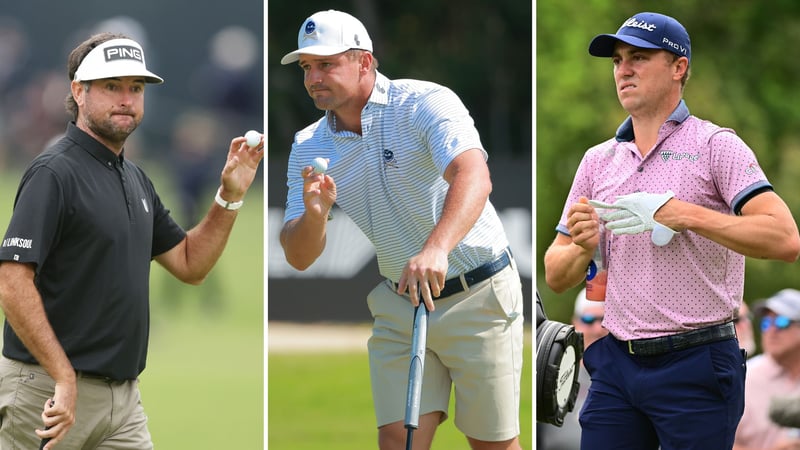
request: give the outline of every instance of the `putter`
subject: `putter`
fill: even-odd
[[[415,309],[414,319],[412,331],[411,356],[404,425],[407,430],[406,450],[411,450],[412,446],[413,432],[419,425],[419,418],[421,398],[421,393],[427,334],[427,321],[429,312],[421,298],[420,303]]]
[[[39,450],[43,450],[45,446],[51,439],[52,438],[43,438],[40,443]],[[54,406],[54,402],[52,399],[49,404],[50,407]],[[51,427],[47,426],[49,427],[45,427],[45,430],[47,430]]]

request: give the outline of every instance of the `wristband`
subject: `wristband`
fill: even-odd
[[[221,192],[221,187],[217,192],[215,196],[215,200],[217,204],[224,208],[224,209],[233,211],[234,210],[238,210],[243,205],[243,201],[229,202],[223,199],[220,194]]]

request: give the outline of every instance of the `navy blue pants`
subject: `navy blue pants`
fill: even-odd
[[[656,450],[712,450],[732,449],[736,429],[744,409],[745,356],[735,339],[706,344],[657,356],[636,356],[628,354],[625,344],[608,335],[592,344],[584,353],[584,364],[592,378],[588,396],[579,417],[582,429],[581,450]]]

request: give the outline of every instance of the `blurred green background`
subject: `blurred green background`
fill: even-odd
[[[618,103],[615,92],[610,59],[590,57],[587,45],[596,34],[615,32],[624,21],[636,12],[651,11],[674,16],[688,29],[692,46],[691,76],[683,94],[692,114],[735,130],[755,152],[768,178],[797,217],[800,207],[800,95],[796,81],[800,68],[796,50],[800,44],[800,3],[788,0],[757,2],[742,0],[676,0],[665,2],[634,0],[593,0],[582,2],[565,2],[550,0],[536,2],[536,151],[536,198],[535,203],[537,283],[550,319],[569,321],[575,296],[580,287],[557,295],[546,286],[542,262],[544,253],[553,240],[571,182],[583,154],[588,148],[611,137],[627,115]],[[798,264],[748,259],[746,265],[745,300],[751,304],[787,287],[799,288]],[[681,276],[678,270],[665,276]]]

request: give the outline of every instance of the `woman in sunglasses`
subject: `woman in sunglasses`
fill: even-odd
[[[767,449],[800,449],[800,429],[783,427],[771,420],[770,407],[773,398],[800,397],[800,324],[800,291],[793,289],[784,289],[774,295],[754,308],[757,321],[760,325],[763,356],[748,361],[745,388],[745,410],[736,433],[734,450]],[[800,408],[796,408],[794,414],[800,416]]]

